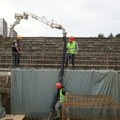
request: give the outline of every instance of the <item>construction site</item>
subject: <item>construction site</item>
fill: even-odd
[[[69,38],[65,29],[62,25],[49,21],[43,17],[39,17],[31,13],[25,12],[22,14],[15,14],[15,21],[10,27],[9,36],[0,38],[0,120],[55,120],[56,112],[55,111],[55,106],[58,99],[58,94],[59,90],[55,89],[56,83],[60,83],[65,89],[67,93],[64,98],[64,101],[60,110],[60,118],[56,120],[120,120],[120,55],[120,38],[108,38],[86,37],[75,37],[74,40],[78,43],[79,49],[75,57],[75,64],[74,69],[70,61],[68,61],[68,68],[65,67],[66,57],[67,52],[66,48]],[[19,24],[21,20],[27,20],[29,16],[33,18],[33,19],[38,20],[43,23],[49,26],[53,29],[61,30],[61,37],[27,37],[21,36],[20,45],[20,59],[19,66],[13,66],[13,56],[11,47],[13,43],[13,40],[15,37],[13,33],[15,26]]]

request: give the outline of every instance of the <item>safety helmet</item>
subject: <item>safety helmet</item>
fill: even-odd
[[[20,40],[22,39],[21,36],[17,35],[16,38]]]
[[[74,37],[72,36],[70,36],[69,39],[70,42],[74,41]]]
[[[56,89],[60,89],[61,87],[61,83],[57,82],[59,83],[56,83]]]

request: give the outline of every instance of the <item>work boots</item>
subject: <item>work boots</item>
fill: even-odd
[[[57,116],[53,119],[56,120],[60,120],[60,110],[56,110],[56,112]]]

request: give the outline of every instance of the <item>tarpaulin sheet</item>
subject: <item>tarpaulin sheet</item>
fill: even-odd
[[[11,71],[11,112],[15,114],[18,113],[25,114],[25,115],[29,114],[33,115],[34,114],[44,114],[49,113],[51,104],[52,104],[53,99],[56,92],[55,85],[58,80],[59,74],[59,70],[55,70],[47,69],[49,70],[41,69],[15,69]],[[120,95],[119,97],[120,91],[120,77],[117,71],[111,70],[72,70],[66,69],[65,71],[63,83],[67,92],[70,93],[78,95],[109,95],[113,97],[115,101],[119,102],[120,104]]]

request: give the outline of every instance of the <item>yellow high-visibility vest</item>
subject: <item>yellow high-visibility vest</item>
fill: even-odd
[[[76,47],[76,42],[74,40],[72,43],[68,42],[67,45],[67,53],[74,54],[78,53],[77,52]]]
[[[60,91],[60,103],[63,103],[64,101],[64,97],[66,96],[62,94],[62,89],[60,89],[59,93]]]

